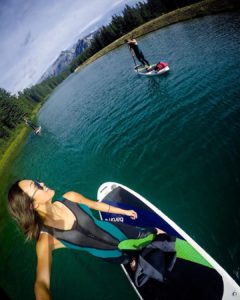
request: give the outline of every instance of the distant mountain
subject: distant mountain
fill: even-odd
[[[39,83],[45,80],[54,76],[56,76],[62,72],[70,63],[90,45],[92,39],[95,32],[93,32],[83,38],[78,40],[75,44],[68,49],[61,52],[59,56],[54,62],[45,72],[41,77],[38,82]]]

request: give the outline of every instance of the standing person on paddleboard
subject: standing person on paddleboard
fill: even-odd
[[[133,220],[137,218],[137,213],[133,210],[127,210],[115,207],[108,204],[87,199],[82,195],[73,191],[67,192],[59,199],[54,199],[55,191],[49,188],[42,182],[24,179],[14,183],[10,189],[8,195],[8,204],[9,212],[22,229],[27,240],[36,240],[37,266],[35,284],[35,291],[36,299],[51,299],[50,290],[50,284],[52,257],[52,251],[59,248],[68,248],[78,250],[86,251],[93,255],[112,263],[121,264],[126,264],[133,261],[133,254],[128,250],[137,250],[150,243],[155,239],[156,235],[164,233],[162,230],[152,227],[147,229],[136,227],[121,223],[101,221],[95,218],[90,209],[98,210],[102,212],[119,214],[130,217]]]
[[[145,66],[147,69],[150,65],[149,63],[145,58],[143,54],[143,53],[139,47],[136,39],[125,39],[125,43],[127,43],[131,52],[131,53],[134,58],[134,54],[142,65],[146,65]]]

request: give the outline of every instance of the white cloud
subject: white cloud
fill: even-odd
[[[111,7],[112,8],[116,7],[117,6],[123,2],[124,1],[121,0],[114,2]]]
[[[80,33],[80,34],[87,30],[88,28],[95,24],[103,18],[103,15],[101,15],[97,17],[91,21],[85,26],[81,28]]]
[[[136,3],[136,0],[93,0],[89,1],[79,0],[43,0],[39,1],[31,0],[11,0],[0,3],[0,34],[1,38],[0,49],[0,68],[1,72],[0,83],[0,87],[4,88],[12,92],[16,92],[35,83],[49,66],[61,52],[73,44],[82,34],[86,34],[94,28],[98,24],[106,22],[105,17],[109,11],[127,3],[132,4]]]

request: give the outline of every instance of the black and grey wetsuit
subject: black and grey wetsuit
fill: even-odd
[[[75,216],[76,220],[70,230],[62,230],[45,225],[44,224],[40,232],[46,232],[54,237],[67,247],[70,248],[80,250],[85,250],[93,255],[114,263],[127,263],[129,260],[129,255],[125,252],[118,249],[119,242],[129,239],[137,239],[146,236],[150,232],[146,229],[140,228],[120,223],[101,221],[95,218],[90,210],[86,205],[73,202],[66,199],[60,201],[71,210]]]
[[[133,50],[138,60],[144,65],[147,64],[145,65],[150,65],[148,61],[145,58],[143,54],[143,53],[139,47],[137,43],[131,42],[127,44],[129,45],[129,47]]]

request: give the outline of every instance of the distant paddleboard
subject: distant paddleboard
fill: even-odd
[[[35,134],[40,134],[41,132],[41,126],[39,126],[39,127],[35,129]]]
[[[97,197],[99,201],[124,209],[132,209],[136,211],[138,215],[137,219],[133,220],[129,217],[121,215],[100,212],[100,217],[104,220],[109,221],[120,222],[141,227],[156,227],[160,228],[170,235],[176,237],[176,248],[177,258],[173,269],[169,274],[166,282],[161,283],[153,279],[151,279],[141,287],[136,287],[134,279],[134,273],[129,265],[121,265],[127,277],[140,299],[145,300],[160,300],[164,299],[173,300],[221,300],[240,300],[240,288],[237,284],[223,268],[185,232],[162,212],[150,202],[132,190],[120,184],[112,182],[103,183],[99,188]]]
[[[168,72],[170,69],[167,63],[162,62],[157,64],[152,65],[151,64],[149,68],[141,67],[138,66],[134,68],[136,73],[141,76],[150,76],[148,77],[154,76],[158,76],[163,74],[164,73]]]

